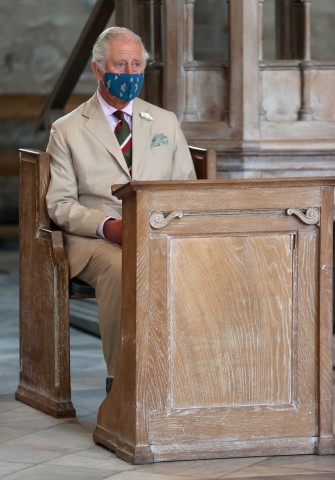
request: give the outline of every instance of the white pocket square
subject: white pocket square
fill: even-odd
[[[141,118],[142,118],[152,121],[153,119],[153,118],[149,113],[145,112],[140,112],[140,114]]]

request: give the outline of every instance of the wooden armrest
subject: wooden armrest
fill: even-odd
[[[216,179],[217,165],[217,154],[216,150],[212,149],[206,149],[198,147],[189,146],[190,153],[192,157],[197,177],[197,179]]]

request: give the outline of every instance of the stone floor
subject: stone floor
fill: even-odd
[[[19,342],[18,337],[18,254],[16,250],[0,250],[0,324],[1,328],[0,341],[0,477],[9,480],[98,480],[102,479],[145,480],[191,480],[234,479],[287,480],[335,480],[335,456],[291,456],[247,458],[158,463],[152,465],[132,466],[116,458],[113,454],[93,444],[92,435],[95,425],[97,410],[104,396],[104,383],[105,369],[99,339],[74,329],[71,332],[71,360],[73,401],[77,411],[77,419],[55,419],[14,400],[14,393],[18,383]]]

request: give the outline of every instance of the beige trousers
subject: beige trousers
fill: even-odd
[[[121,306],[122,257],[122,250],[120,245],[101,242],[95,250],[91,258],[85,268],[76,276],[95,288],[98,311],[99,326],[102,343],[104,357],[106,362],[108,375],[115,376],[115,371],[120,330]]]

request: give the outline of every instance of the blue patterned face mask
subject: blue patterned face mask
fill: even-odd
[[[143,73],[132,74],[122,73],[104,73],[104,85],[108,92],[112,95],[124,101],[128,102],[132,100],[139,95],[140,92],[143,85],[144,75]]]

